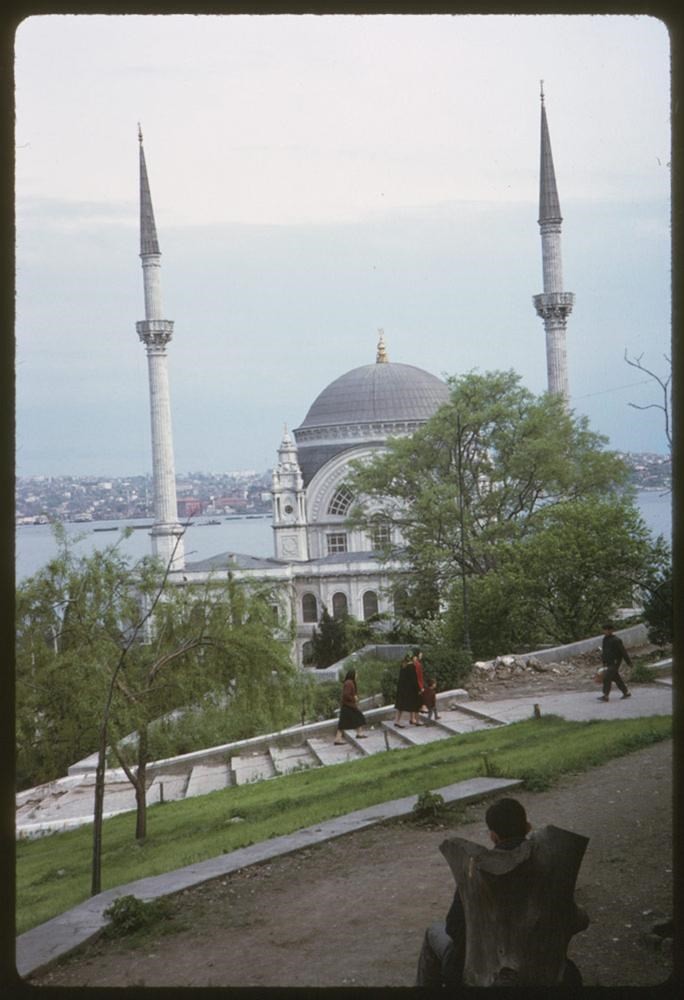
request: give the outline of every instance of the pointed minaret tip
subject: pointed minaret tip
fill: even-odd
[[[383,363],[388,363],[389,359],[387,353],[384,340],[384,330],[380,327],[378,330],[379,337],[377,346],[376,363],[380,364]]]
[[[540,184],[539,207],[539,223],[549,222],[558,223],[562,221],[555,175],[544,97],[542,79],[541,83],[541,127],[540,150]]]
[[[540,99],[542,104],[544,104],[544,91],[543,87],[544,83],[543,79],[541,80],[540,81]]]
[[[159,247],[146,166],[144,149],[142,143],[142,131],[138,122],[140,181],[140,221],[141,255],[151,254],[160,255]]]

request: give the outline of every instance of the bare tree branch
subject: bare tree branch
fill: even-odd
[[[665,432],[670,450],[672,450],[672,439],[670,409],[671,405],[670,394],[670,387],[672,375],[670,358],[665,355],[663,356],[670,367],[668,377],[663,377],[645,366],[642,362],[643,354],[631,359],[626,348],[623,359],[630,366],[648,375],[659,386],[662,393],[663,402],[641,405],[630,402],[628,405],[638,410],[657,409],[664,414]]]

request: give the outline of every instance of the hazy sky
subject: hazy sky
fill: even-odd
[[[17,360],[17,474],[137,474],[151,469],[146,355],[134,326],[144,315],[138,227],[138,121],[142,128],[161,251],[164,315],[176,324],[168,355],[177,472],[267,468],[274,463],[284,424],[296,429],[319,392],[344,371],[374,361],[378,327],[384,328],[390,360],[416,365],[438,375],[515,368],[534,393],[546,389],[544,330],[531,301],[543,289],[538,213],[540,82],[542,78],[562,212],[564,284],[576,296],[567,335],[571,404],[618,449],[667,452],[662,417],[627,405],[660,401],[656,388],[623,362],[625,349],[664,374],[670,352],[670,59],[667,27],[652,18],[625,16],[35,16],[20,24],[16,38]]]

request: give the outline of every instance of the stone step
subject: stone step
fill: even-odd
[[[500,721],[490,718],[483,717],[480,713],[466,712],[459,708],[453,709],[439,709],[439,719],[436,724],[448,732],[457,734],[477,731],[501,725]]]
[[[170,801],[177,801],[185,797],[190,775],[187,771],[186,773],[160,773],[155,776],[147,791],[147,800],[148,804]]]
[[[269,752],[244,755],[237,755],[232,757],[230,766],[234,776],[236,785],[241,785],[267,779],[276,776],[276,771]]]
[[[320,766],[320,761],[308,745],[304,744],[296,747],[285,747],[271,746],[269,751],[276,774],[285,774],[304,769]]]
[[[363,755],[361,750],[348,741],[341,745],[337,746],[330,740],[326,740],[319,738],[312,738],[307,740],[307,744],[318,759],[321,765],[328,765],[341,763],[349,760],[358,759]]]
[[[196,765],[192,768],[185,792],[185,798],[205,794],[222,789],[231,784],[231,769],[227,763],[213,765],[203,764]]]
[[[406,723],[405,728],[397,729],[393,722],[383,721],[383,727],[391,733],[399,737],[405,746],[419,746],[434,742],[434,741],[446,738],[446,732],[438,726],[426,725],[425,724],[413,725]]]
[[[367,755],[394,749],[398,749],[406,746],[405,742],[401,739],[399,733],[395,732],[381,722],[380,724],[368,729],[366,739],[358,740],[351,734],[346,734],[349,740],[362,754]]]

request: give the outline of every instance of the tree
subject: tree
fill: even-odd
[[[342,617],[336,619],[328,612],[327,607],[323,606],[319,625],[314,631],[312,638],[312,660],[318,668],[324,668],[333,664],[341,659],[351,651],[348,644],[345,623]]]
[[[124,668],[117,674],[116,685],[125,705],[117,722],[117,734],[135,733],[133,750],[119,740],[111,740],[114,754],[135,789],[137,806],[136,839],[143,840],[146,835],[146,767],[149,760],[151,726],[168,708],[201,703],[201,698],[212,694],[231,701],[231,713],[245,715],[244,735],[252,735],[256,720],[267,716],[272,725],[280,721],[279,703],[290,701],[287,682],[294,672],[284,643],[275,637],[273,613],[265,589],[249,589],[231,580],[219,584],[210,580],[206,585],[190,589],[167,584],[156,572],[138,582],[143,605],[155,604],[142,640],[128,646]]]
[[[17,588],[16,601],[17,758],[19,780],[23,786],[49,780],[63,774],[69,764],[91,752],[97,744],[101,706],[105,697],[107,674],[102,667],[120,652],[121,629],[116,623],[122,615],[133,613],[134,603],[125,608],[124,603],[129,600],[129,567],[115,545],[88,557],[76,558],[66,534],[60,526],[55,526],[59,552],[44,568]]]
[[[270,591],[209,580],[205,587],[190,590],[168,583],[168,568],[148,558],[131,565],[113,545],[88,556],[75,557],[64,532],[57,529],[60,553],[49,565],[19,587],[17,603],[17,671],[19,759],[24,762],[23,780],[32,783],[37,766],[43,779],[61,774],[69,763],[97,749],[92,892],[99,892],[104,774],[108,744],[136,789],[136,837],[143,839],[146,829],[145,775],[151,722],[160,715],[210,693],[225,698],[253,724],[265,707],[270,718],[279,721],[285,709],[291,710],[295,699],[290,690],[295,671],[273,616]],[[120,740],[129,733],[136,735],[134,755]]]
[[[648,626],[648,635],[650,641],[660,646],[666,646],[672,643],[674,638],[673,581],[671,568],[664,568],[649,586],[647,596],[644,602],[644,616]]]
[[[577,613],[573,624],[569,610],[577,590],[571,579],[587,582],[588,573],[576,576],[582,561],[573,561],[573,571],[563,575],[558,569],[554,593],[557,605],[554,614],[547,608],[541,617],[533,613],[541,592],[530,588],[530,574],[540,575],[542,565],[549,582],[549,561],[564,554],[556,547],[581,524],[580,512],[588,501],[608,504],[623,496],[621,527],[617,525],[609,540],[620,551],[632,551],[627,536],[633,523],[626,514],[631,502],[624,492],[629,471],[617,455],[605,450],[606,438],[591,431],[585,418],[568,413],[561,398],[553,393],[536,397],[520,384],[520,377],[512,371],[468,375],[449,379],[452,400],[411,437],[390,441],[384,454],[364,464],[357,463],[351,487],[359,498],[351,519],[362,527],[379,513],[394,526],[396,543],[391,555],[402,563],[411,587],[434,596],[433,616],[451,616],[453,645],[462,646],[468,630],[491,643],[492,627],[502,641],[511,642],[551,630],[564,633],[580,629],[588,616]],[[600,547],[601,525],[594,516],[592,543]],[[612,576],[614,596],[624,594],[625,587]],[[634,583],[639,577],[638,567],[632,564]],[[467,603],[471,622],[463,622]],[[548,550],[545,558],[542,538],[546,537]],[[469,601],[464,603],[464,587],[468,588]]]
[[[641,410],[652,409],[659,409],[663,413],[664,429],[670,452],[672,452],[671,407],[670,389],[672,376],[670,359],[665,355],[665,360],[670,368],[669,373],[664,376],[660,375],[646,367],[642,362],[643,353],[635,358],[630,358],[626,349],[624,359],[628,365],[648,375],[659,387],[662,402],[642,405],[629,402],[630,407]]]

